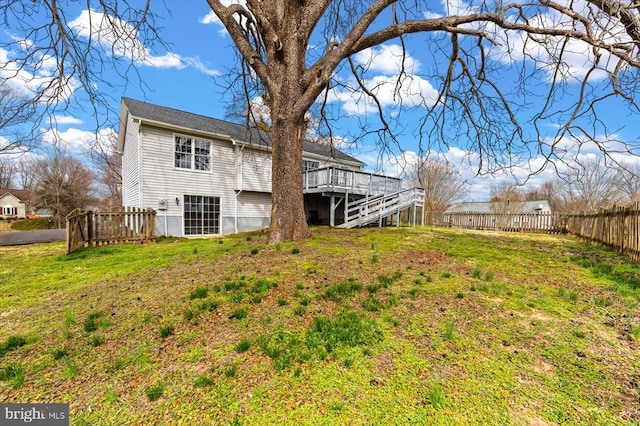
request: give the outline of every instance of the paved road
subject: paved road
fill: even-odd
[[[21,231],[11,232],[0,232],[0,246],[5,246],[20,245],[51,242],[61,241],[65,241],[66,237],[66,229],[56,229],[54,230]]]

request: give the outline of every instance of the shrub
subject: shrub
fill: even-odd
[[[291,252],[291,253],[295,255],[295,254],[299,254],[300,252],[301,251],[297,248],[293,248]]]
[[[250,253],[253,255],[255,255],[259,253],[259,249],[257,248],[253,248]]]

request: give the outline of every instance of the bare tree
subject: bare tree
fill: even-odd
[[[24,129],[24,125],[30,121],[36,114],[36,108],[34,103],[25,95],[21,95],[14,89],[2,84],[2,73],[0,72],[0,105],[3,105],[0,109],[0,154],[5,153],[15,154],[27,151],[35,145],[36,137],[33,132]],[[0,71],[2,71],[3,66],[0,62]]]
[[[415,163],[407,174],[407,178],[415,185],[421,187],[425,190],[425,211],[444,211],[453,202],[463,197],[467,192],[466,188],[467,184],[461,177],[459,172],[445,159],[440,157],[427,157],[422,159],[417,159]]]
[[[625,194],[628,203],[640,202],[640,163],[635,163],[633,164],[622,164],[618,176],[618,182],[620,190]]]
[[[539,154],[547,160],[539,168],[569,160],[567,143],[573,143],[578,154],[587,141],[606,154],[634,151],[623,141],[614,141],[614,133],[601,118],[600,113],[615,98],[631,115],[640,112],[636,99],[640,85],[640,9],[637,3],[621,0],[552,1],[455,3],[441,8],[438,3],[422,1],[378,0],[249,0],[245,3],[205,0],[231,36],[241,58],[234,81],[243,83],[247,100],[266,92],[271,117],[272,165],[272,209],[269,239],[272,243],[309,236],[303,207],[302,178],[302,147],[306,111],[316,107],[331,137],[330,120],[334,113],[327,101],[338,91],[354,91],[377,112],[375,120],[362,122],[363,135],[378,135],[381,151],[400,144],[397,131],[407,130],[401,111],[408,109],[423,111],[423,119],[414,130],[424,153],[454,143],[480,155],[479,172],[488,172],[513,165]],[[31,2],[8,0],[0,8],[6,26],[10,16],[46,13],[51,23],[35,29],[25,22],[19,30],[43,45],[32,48],[29,54],[11,63],[17,69],[44,66],[45,57],[56,59],[58,69],[33,99],[53,109],[70,97],[68,90],[82,88],[97,109],[108,104],[97,91],[99,76],[89,66],[106,59],[140,63],[148,52],[140,40],[157,40],[157,31],[148,2],[96,0],[90,6],[98,27],[85,38],[78,37],[78,29],[68,27],[64,7],[54,0]],[[392,86],[393,103],[383,103],[381,83],[366,79],[376,56],[372,49],[391,40],[398,40],[402,65]],[[419,33],[434,58],[446,59],[442,67],[436,60],[426,75],[417,75],[409,69],[406,39]],[[519,115],[531,109],[535,97],[541,97],[540,107],[527,116]],[[504,81],[506,67],[519,73],[513,81]],[[352,71],[352,80],[340,78],[341,70]],[[532,132],[522,127],[524,121],[534,123]],[[571,61],[580,52],[580,67]],[[433,90],[415,90],[426,87],[425,80]],[[371,60],[357,61],[363,55]]]
[[[117,135],[113,133],[105,138],[98,140],[96,144],[92,147],[91,156],[96,176],[96,181],[103,191],[106,192],[106,196],[102,202],[108,206],[118,206],[122,205],[122,157],[117,151]]]
[[[524,189],[515,185],[502,182],[497,185],[492,185],[490,192],[491,207],[493,212],[503,214],[514,214],[521,213],[526,198]]]
[[[65,216],[75,208],[86,208],[88,204],[95,201],[92,195],[92,184],[93,178],[90,171],[78,160],[68,155],[57,152],[51,156],[37,160],[34,171],[37,177],[33,201],[36,207],[50,209],[53,213],[57,225],[60,229],[64,224]]]
[[[619,184],[619,170],[607,166],[602,158],[586,160],[565,174],[558,184],[559,193],[562,198],[567,212],[593,211],[602,208],[610,207],[624,199],[624,195]]]
[[[35,181],[35,169],[37,161],[33,158],[27,157],[21,157],[16,161],[17,173],[19,184],[19,189],[25,190],[31,193],[34,191]]]
[[[13,186],[14,178],[17,172],[16,165],[12,159],[0,157],[0,188],[12,188]]]

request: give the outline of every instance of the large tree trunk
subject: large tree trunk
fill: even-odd
[[[272,111],[273,120],[272,125],[272,201],[271,222],[269,234],[269,243],[297,240],[311,236],[306,220],[304,209],[302,178],[302,143],[304,135],[304,116],[298,117],[289,110],[286,106],[289,102],[285,100],[285,107],[274,105],[275,115]]]
[[[273,153],[272,162],[272,202],[271,223],[268,242],[272,243],[297,240],[311,235],[306,222],[302,188],[302,154],[303,120],[296,117],[285,117],[274,120],[272,130]]]

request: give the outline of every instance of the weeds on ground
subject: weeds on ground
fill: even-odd
[[[19,362],[14,362],[0,368],[0,381],[9,382],[10,386],[14,389],[18,389],[23,386],[25,378],[25,372],[24,367]]]
[[[0,346],[0,357],[4,356],[5,354],[18,348],[26,344],[26,339],[23,337],[18,335],[14,335],[7,338]]]
[[[149,401],[152,402],[157,400],[163,395],[164,391],[164,385],[160,383],[159,383],[149,387],[145,390],[145,393]]]

